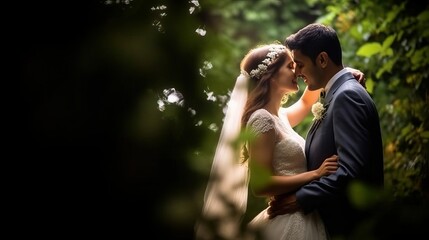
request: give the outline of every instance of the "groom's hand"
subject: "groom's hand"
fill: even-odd
[[[272,219],[277,216],[298,211],[300,208],[298,202],[297,203],[295,194],[291,194],[287,195],[282,195],[271,197],[271,198],[269,202],[269,206],[267,210],[268,216],[269,214],[269,219]]]

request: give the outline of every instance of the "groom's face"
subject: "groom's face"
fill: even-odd
[[[302,78],[307,85],[309,90],[317,90],[324,86],[322,86],[320,79],[321,74],[319,69],[308,56],[304,55],[300,50],[293,50],[292,52],[294,61],[295,63],[295,73],[297,76]]]

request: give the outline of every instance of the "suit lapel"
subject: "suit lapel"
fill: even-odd
[[[332,86],[330,90],[328,92],[325,98],[325,105],[329,105],[335,93],[343,83],[349,80],[354,80],[354,79],[353,75],[349,72],[346,72],[346,73],[339,77]]]
[[[312,124],[310,129],[307,134],[305,149],[305,154],[308,162],[309,156],[309,151],[312,140],[317,128],[318,128],[319,124],[320,124],[321,120],[314,120]]]

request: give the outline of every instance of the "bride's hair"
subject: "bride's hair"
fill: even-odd
[[[270,101],[270,96],[269,94],[271,85],[269,80],[276,74],[287,58],[286,49],[282,44],[274,44],[262,45],[250,50],[242,60],[240,64],[241,70],[250,73],[254,70],[260,68],[259,66],[273,50],[273,46],[277,55],[270,64],[267,65],[266,71],[260,76],[253,76],[249,74],[250,79],[248,89],[249,94],[247,100],[241,120],[241,128],[244,129],[252,113],[266,105]],[[245,162],[249,156],[246,146],[244,145],[240,156],[241,162]]]

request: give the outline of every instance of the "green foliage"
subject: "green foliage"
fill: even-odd
[[[360,48],[357,53],[358,56],[369,57],[375,54],[380,52],[382,48],[381,44],[377,43],[367,43]]]
[[[377,205],[383,200],[383,195],[382,197],[383,192],[379,189],[363,184],[365,183],[357,182],[352,182],[349,187],[348,192],[352,202],[357,209],[367,209]]]
[[[252,177],[250,178],[250,182],[249,184],[252,190],[256,190],[261,188],[265,186],[270,182],[271,170],[255,161],[250,160],[250,169]]]

